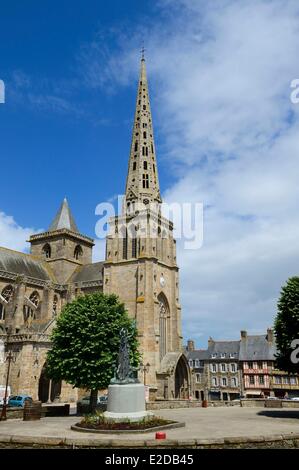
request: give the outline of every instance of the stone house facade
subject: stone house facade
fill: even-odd
[[[276,348],[273,330],[269,328],[265,335],[248,335],[246,331],[241,331],[241,340],[231,341],[215,341],[210,337],[207,350],[197,350],[194,346],[194,341],[189,340],[186,349],[186,354],[192,371],[193,387],[193,398],[198,399],[229,401],[242,397],[247,398],[258,398],[270,396],[275,396],[281,398],[299,396],[299,376],[275,369],[275,358]]]

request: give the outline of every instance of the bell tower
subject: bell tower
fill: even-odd
[[[31,254],[46,261],[52,269],[58,283],[66,284],[70,277],[78,266],[89,264],[92,262],[92,248],[94,244],[92,239],[79,233],[77,226],[71,212],[67,199],[65,197],[52,223],[47,231],[30,237],[29,241],[31,245]]]
[[[110,220],[110,231],[106,241],[106,258],[104,266],[104,293],[116,293],[125,304],[130,315],[136,322],[139,334],[140,350],[143,356],[143,364],[150,363],[147,379],[147,384],[157,389],[157,396],[164,396],[160,379],[162,361],[169,353],[182,351],[181,310],[179,299],[179,278],[176,260],[176,243],[173,237],[173,223],[161,215],[162,200],[160,192],[153,127],[146,70],[145,60],[142,56],[140,67],[135,114],[133,127],[125,194],[122,214]]]

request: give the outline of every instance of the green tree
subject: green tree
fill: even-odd
[[[95,410],[97,399],[97,391],[108,387],[110,381],[114,374],[117,361],[120,339],[120,328],[126,328],[129,334],[131,361],[132,366],[138,366],[140,358],[138,350],[137,331],[134,321],[129,318],[124,306],[115,295],[108,295],[101,293],[96,293],[80,297],[65,306],[57,320],[57,324],[53,331],[52,336],[53,348],[47,353],[47,375],[55,381],[64,380],[75,387],[89,389],[91,390],[91,399],[90,403],[91,411]]]
[[[274,328],[276,339],[276,343],[278,351],[277,356],[277,364],[278,368],[289,372],[298,372],[299,370],[298,362],[299,356],[298,343],[294,345],[293,341],[299,339],[299,277],[290,277],[287,282],[286,285],[282,287],[280,298],[278,302],[278,312],[274,324]]]

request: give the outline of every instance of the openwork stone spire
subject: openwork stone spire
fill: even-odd
[[[55,231],[61,229],[67,229],[78,233],[78,229],[76,225],[75,221],[73,217],[66,198],[64,198],[64,199],[50,227],[49,226],[49,231]]]
[[[156,159],[152,120],[149,97],[145,60],[143,55],[141,61],[141,65],[137,96],[136,107],[128,171],[125,200],[125,212],[133,212],[145,206],[158,208],[162,202],[160,192]]]

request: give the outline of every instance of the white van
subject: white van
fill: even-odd
[[[0,386],[0,406],[3,406],[4,402],[5,392],[5,386],[1,385]],[[9,398],[9,397],[11,394],[11,390],[10,386],[8,386],[7,391],[7,403]]]

